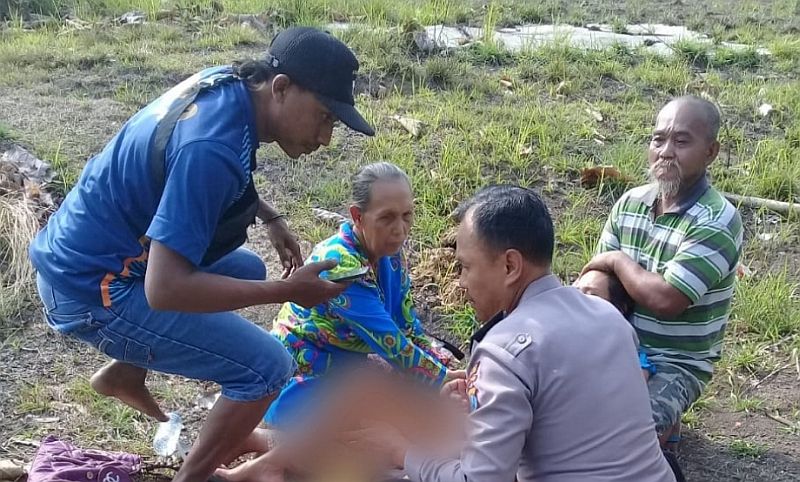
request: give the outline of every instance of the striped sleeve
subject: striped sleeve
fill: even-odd
[[[737,241],[728,228],[717,223],[706,223],[694,226],[687,232],[686,236],[679,246],[675,256],[666,263],[664,274],[665,281],[686,295],[693,304],[730,275],[735,269],[739,259],[739,247]]]

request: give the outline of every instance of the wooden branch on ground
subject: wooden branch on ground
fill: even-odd
[[[40,446],[40,442],[34,440],[22,439],[21,439],[13,437],[9,440],[9,442],[14,444],[32,447],[38,448]]]
[[[747,386],[743,388],[742,393],[743,394],[753,391],[765,382],[792,365],[792,363],[788,363],[775,369],[770,373],[763,378],[759,380],[755,383],[751,385]]]
[[[765,208],[787,216],[791,214],[800,216],[800,204],[796,203],[791,203],[767,199],[750,196],[745,196],[728,193],[722,193],[731,203],[743,205],[754,209]]]
[[[330,211],[325,209],[319,208],[312,208],[312,212],[315,217],[320,220],[331,224],[338,225],[342,223],[347,222],[348,218],[338,213]]]
[[[777,348],[788,341],[794,341],[794,339],[799,335],[795,333],[785,336],[784,336],[784,337],[772,344],[767,347],[768,350],[771,351],[775,350]]]
[[[768,411],[765,410],[764,413],[767,417],[788,427],[793,428],[798,428],[798,424],[790,421],[782,417],[776,413],[772,414]]]

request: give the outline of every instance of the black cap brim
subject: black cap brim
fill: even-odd
[[[355,107],[347,103],[334,100],[321,95],[317,94],[318,99],[343,123],[352,129],[368,136],[374,136],[375,132],[373,128],[362,116]]]

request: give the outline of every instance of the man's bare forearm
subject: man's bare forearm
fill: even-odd
[[[152,308],[164,311],[176,311],[190,313],[210,313],[234,310],[250,306],[286,302],[290,297],[290,287],[286,281],[255,281],[243,280],[197,270],[180,277],[173,278],[167,283],[159,282],[148,278],[149,272],[145,280],[145,290],[148,301]]]
[[[625,254],[614,259],[614,272],[635,303],[640,305],[660,317],[670,318],[680,315],[690,305],[690,300],[681,292],[667,283],[661,275],[646,270]]]

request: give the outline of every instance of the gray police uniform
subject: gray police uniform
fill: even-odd
[[[442,459],[412,449],[406,454],[405,471],[412,480],[428,482],[512,482],[516,477],[519,482],[603,482],[607,481],[674,482],[675,478],[658,445],[646,386],[639,367],[636,336],[632,327],[610,303],[561,284],[557,277],[549,275],[530,283],[516,308],[505,317],[498,316],[479,330],[473,338],[471,359],[468,368],[468,391],[471,407],[468,424],[468,436],[459,459]]]

